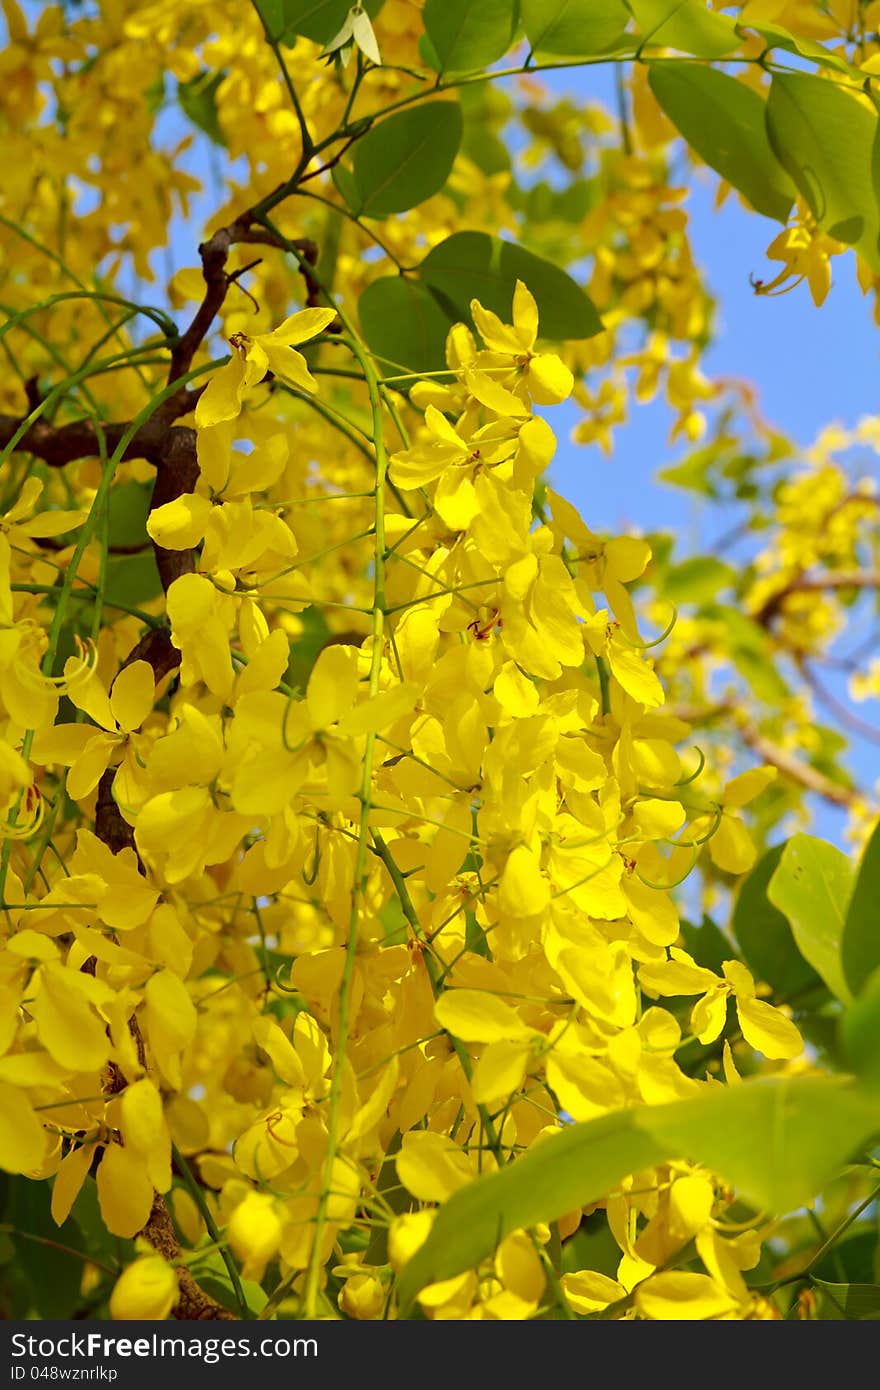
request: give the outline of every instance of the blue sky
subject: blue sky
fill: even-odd
[[[717,336],[702,363],[709,376],[746,379],[758,388],[758,404],[765,418],[805,449],[824,426],[835,421],[848,428],[880,409],[880,331],[872,318],[873,302],[857,285],[854,255],[845,255],[833,261],[834,287],[822,307],[817,310],[805,284],[777,298],[756,296],[749,277],[771,279],[779,264],[767,261],[765,252],[780,225],[745,209],[734,195],[719,209],[714,205],[718,178],[705,168],[688,175],[690,233],[694,255],[717,301]],[[574,407],[553,410],[553,423],[561,442],[553,468],[555,485],[577,505],[594,530],[614,533],[627,528],[676,532],[682,557],[741,518],[724,518],[694,495],[658,481],[657,473],[687,453],[687,446],[668,442],[673,415],[661,400],[645,406],[634,403],[628,423],[616,432],[614,452],[609,459],[596,447],[585,448],[571,443],[564,422],[567,409],[570,425],[579,417]],[[593,68],[546,75],[555,94],[599,98],[612,111],[615,106],[611,69]],[[847,762],[868,789],[880,778],[880,747],[866,739],[853,738]],[[843,844],[846,815],[819,802],[814,805],[813,832]],[[880,482],[880,459],[862,450],[857,461]],[[846,699],[845,680],[832,674],[825,682],[838,698]],[[877,703],[857,707],[860,717],[876,722]]]
[[[815,309],[806,284],[780,297],[757,297],[748,277],[771,279],[780,266],[766,259],[765,251],[780,225],[745,209],[734,195],[718,210],[714,205],[718,179],[707,169],[690,176],[691,193],[687,202],[693,251],[718,302],[718,336],[703,361],[709,375],[744,378],[758,385],[760,405],[766,418],[805,447],[823,425],[836,420],[848,426],[880,407],[880,333],[872,318],[872,300],[863,296],[855,277],[855,258],[849,254],[834,261],[834,288],[821,309]],[[595,527],[613,529],[623,522],[680,528],[694,525],[693,504],[680,490],[654,483],[656,473],[682,455],[682,447],[667,442],[671,416],[662,403],[634,409],[630,422],[617,435],[614,454],[609,462],[596,450],[563,445],[553,469],[568,495],[585,509]],[[614,110],[611,69],[593,68],[544,75],[556,94],[598,98]]]

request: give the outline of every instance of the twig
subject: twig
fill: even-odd
[[[775,766],[789,778],[835,805],[850,808],[858,799],[858,792],[854,789],[841,785],[808,764],[802,761],[767,738],[753,725],[747,724],[740,727],[740,733],[745,743],[767,763]]]
[[[779,611],[787,597],[795,593],[817,592],[852,589],[852,590],[880,588],[880,570],[874,570],[859,570],[841,571],[818,575],[802,574],[794,578],[775,594],[768,598],[758,611],[752,615],[754,621],[766,627]]]

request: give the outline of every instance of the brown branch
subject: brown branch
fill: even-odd
[[[198,465],[194,450],[191,455],[178,457],[172,462],[161,463],[158,467],[150,505],[150,512],[182,496],[193,492],[199,476]],[[166,593],[173,582],[182,575],[195,572],[196,567],[196,553],[193,549],[177,550],[168,550],[154,542],[153,549],[163,589]]]
[[[787,777],[833,804],[842,807],[850,807],[857,801],[859,794],[855,789],[846,787],[836,782],[767,738],[753,725],[745,724],[739,730],[745,743],[767,763],[776,767]]]
[[[264,244],[283,249],[275,236],[267,229],[253,226],[254,211],[250,208],[227,226],[219,229],[205,242],[199,246],[205,289],[204,297],[189,326],[177,341],[172,351],[168,377],[169,383],[185,375],[189,370],[196,352],[201,345],[239,272],[229,274],[226,269],[227,258],[232,247],[237,244]],[[310,266],[317,262],[318,248],[310,239],[300,239],[295,243]],[[319,289],[305,267],[303,271],[307,293],[307,302],[311,305]]]
[[[177,1268],[179,1296],[171,1315],[179,1320],[237,1320],[235,1315],[203,1291],[182,1260],[182,1252],[164,1194],[155,1191],[149,1218],[141,1233],[154,1249]],[[166,435],[192,436],[188,448],[177,448],[160,456],[150,506],[150,511],[194,490],[198,475],[194,431],[166,429]],[[116,768],[108,768],[99,780],[94,828],[97,836],[115,855],[128,848],[134,851],[140,873],[146,877],[146,868],[138,852],[132,827],[124,817],[113,794]],[[141,659],[150,665],[156,685],[180,666],[181,654],[172,642],[170,631],[164,627],[154,627],[145,632],[123,663],[123,668]],[[194,550],[170,551],[154,543],[154,552],[164,592],[180,575],[195,571],[196,558]],[[116,1065],[110,1064],[105,1087],[108,1094],[116,1094],[127,1088],[127,1079]],[[129,1028],[134,1039],[141,1064],[146,1067],[146,1050],[137,1017],[133,1012],[129,1020]]]
[[[269,229],[253,226],[255,209],[248,209],[227,226],[219,229],[199,247],[205,284],[205,295],[190,324],[173,345],[168,370],[168,383],[186,375],[229,291],[245,268],[228,274],[226,264],[231,247],[241,243],[269,245],[282,250],[287,249]],[[136,431],[121,457],[124,461],[143,458],[161,470],[195,469],[195,431],[170,425],[193,410],[202,390],[183,386],[161,404],[150,419]],[[77,459],[100,456],[98,427],[90,420],[78,420],[58,427],[41,418],[33,423],[19,441],[17,448],[34,455],[51,467],[62,467]],[[293,241],[303,258],[300,268],[306,288],[306,303],[311,307],[320,303],[321,290],[309,269],[317,264],[319,252],[316,243],[307,237]],[[129,422],[104,424],[100,429],[106,449],[112,453],[130,428]],[[7,447],[27,417],[0,415],[0,449]],[[176,493],[172,482],[158,488],[165,501],[192,489],[183,473]],[[43,399],[35,378],[25,384],[29,410],[34,411]],[[176,576],[171,566],[169,584]]]
[[[235,1315],[203,1291],[182,1260],[182,1251],[164,1195],[156,1191],[148,1221],[141,1233],[154,1249],[177,1268],[179,1296],[171,1315],[178,1320],[237,1320]],[[110,768],[102,775],[98,788],[95,827],[97,836],[115,855],[128,847],[136,853],[139,872],[146,877],[146,869],[138,853],[131,825],[125,820],[113,795],[113,784],[117,769]],[[180,652],[173,646],[167,629],[153,628],[146,633],[125,660],[124,667],[139,659],[150,663],[157,683],[180,665]],[[119,1067],[110,1063],[104,1088],[107,1095],[120,1094],[129,1083]],[[137,1017],[133,1012],[129,1020],[129,1029],[135,1042],[140,1064],[146,1067],[146,1050]]]
[[[81,420],[58,426],[40,418],[30,426],[16,447],[37,457],[51,467],[62,467],[69,463],[86,458],[99,457],[101,452],[98,431],[93,421]],[[143,459],[157,466],[165,463],[174,464],[190,459],[195,462],[196,435],[193,428],[170,426],[167,413],[160,418],[159,412],[136,431],[122,455],[122,460]],[[113,452],[131,427],[129,422],[103,424],[102,431],[108,452]],[[0,415],[0,448],[7,446],[22,424],[21,417]],[[173,419],[194,408],[194,399],[185,404],[178,399]],[[199,394],[190,392],[190,398]]]
[[[818,700],[841,724],[857,736],[876,743],[880,743],[880,728],[862,719],[852,711],[829,690],[807,663],[805,659],[801,658],[797,662],[798,670]]]
[[[784,602],[791,594],[843,590],[880,589],[880,570],[852,570],[835,572],[822,575],[800,574],[768,599],[752,616],[755,622],[766,627],[778,613]]]
[[[116,767],[109,767],[102,775],[98,784],[95,817],[95,834],[115,855],[128,847],[136,851],[132,828],[122,815],[113,794],[113,785],[117,771]],[[145,869],[138,855],[138,869],[144,875]]]
[[[768,764],[774,766],[791,780],[835,805],[846,807],[853,805],[860,797],[860,790],[839,784],[776,743],[760,731],[754,724],[737,718],[738,708],[733,701],[725,701],[712,706],[690,705],[669,705],[668,713],[688,724],[708,724],[712,719],[733,715],[736,728],[745,744]]]
[[[39,385],[39,378],[35,375],[28,378],[24,384],[25,394],[28,406],[29,412],[33,412],[42,404],[44,397]]]
[[[230,284],[230,278],[226,271],[226,262],[232,246],[244,242],[277,245],[275,238],[262,228],[252,228],[253,214],[248,209],[227,226],[219,229],[206,241],[199,246],[205,289],[204,297],[188,327],[177,341],[172,351],[168,377],[169,382],[185,375],[189,370],[196,352],[201,345],[224,301]]]
[[[106,550],[108,555],[119,556],[127,556],[145,553],[151,546],[150,539],[130,544],[108,544]],[[55,537],[32,537],[32,543],[40,549],[52,552],[59,552],[69,548],[69,542]]]
[[[172,1317],[181,1320],[237,1320],[236,1315],[205,1293],[201,1288],[185,1264],[181,1262],[182,1252],[166,1202],[160,1194],[156,1194],[149,1219],[142,1233],[154,1249],[176,1267],[179,1287],[179,1298],[172,1310]]]

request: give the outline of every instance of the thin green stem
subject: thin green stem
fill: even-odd
[[[250,1314],[235,1261],[222,1238],[204,1194],[195,1179],[187,1162],[175,1145],[172,1150],[175,1164],[186,1188],[201,1215],[208,1233],[218,1249],[228,1272],[242,1319],[247,1319]]]
[[[399,259],[374,231],[368,227],[354,214],[341,204],[337,204],[320,194],[301,188],[292,190],[292,195],[308,198],[321,204],[357,226],[360,231],[372,240],[377,247],[394,263],[398,270],[403,271],[403,266]]]
[[[294,174],[289,182],[293,186],[307,166],[315,147],[300,100],[293,83],[278,41],[272,36],[260,6],[251,0],[262,25],[265,39],[272,51],[278,64],[286,88],[295,112],[300,129],[301,143],[301,156]]]
[[[23,1231],[17,1226],[5,1223],[0,1225],[0,1233],[12,1236],[16,1239],[21,1239],[61,1253],[77,1259],[86,1264],[94,1265],[106,1273],[114,1277],[119,1273],[118,1266],[114,1267],[106,1263],[92,1253],[78,1250],[54,1240]]]
[[[360,794],[361,806],[346,954],[339,991],[339,1007],[335,1057],[328,1100],[328,1138],[312,1246],[304,1291],[304,1317],[314,1318],[319,1289],[322,1240],[328,1217],[328,1205],[339,1140],[339,1112],[344,1072],[342,1062],[346,1054],[350,1024],[349,1013],[366,879],[376,734],[372,732],[366,736]],[[376,461],[375,494],[374,580],[372,616],[372,640],[369,689],[371,698],[379,693],[382,660],[386,603],[385,592],[385,552],[384,489],[387,466],[381,397],[376,371],[368,354],[354,334],[353,325],[341,315],[348,334],[348,345],[361,366],[368,384]]]

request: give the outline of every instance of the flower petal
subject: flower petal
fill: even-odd
[[[155,682],[152,668],[147,661],[137,660],[122,668],[113,683],[110,696],[111,709],[118,726],[127,732],[138,729],[152,709],[155,692]]]
[[[245,362],[236,349],[229,362],[213,375],[196,405],[195,412],[195,423],[198,430],[237,418],[241,411],[242,395],[245,383]]]

